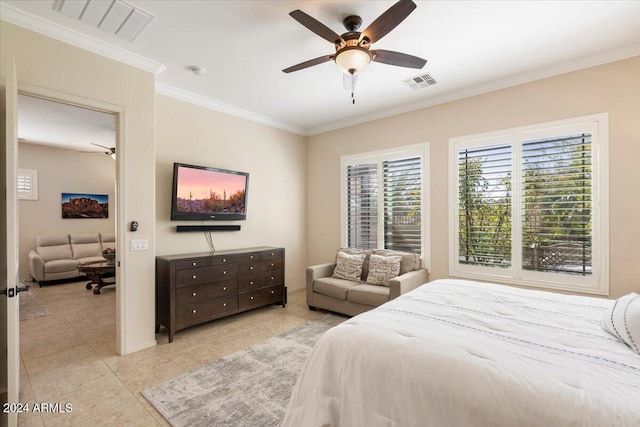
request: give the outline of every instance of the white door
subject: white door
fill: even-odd
[[[6,143],[1,156],[2,172],[0,179],[6,192],[6,200],[0,196],[0,238],[0,271],[7,273],[1,275],[0,289],[6,289],[6,295],[0,295],[0,315],[4,324],[0,332],[0,370],[0,386],[6,394],[8,404],[18,403],[20,386],[19,373],[19,294],[16,290],[18,286],[18,211],[16,176],[17,172],[17,80],[15,62],[12,57],[5,65],[4,111],[3,124],[5,128]],[[9,406],[1,411],[0,423],[12,426],[17,426],[17,413]],[[4,410],[9,409],[7,414]]]

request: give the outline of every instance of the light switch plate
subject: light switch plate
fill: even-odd
[[[138,251],[147,250],[149,249],[148,240],[146,239],[132,239],[130,242],[130,247],[131,251]]]

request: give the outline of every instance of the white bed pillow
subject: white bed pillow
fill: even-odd
[[[361,277],[365,254],[348,254],[338,251],[336,259],[336,265],[332,277],[357,282],[359,282]]]
[[[636,353],[640,354],[640,295],[636,293],[631,293],[617,299],[612,307],[606,310],[603,316],[602,322],[603,328],[629,346]]]
[[[402,258],[401,256],[383,256],[372,254],[369,261],[369,272],[365,283],[376,285],[389,286],[390,279],[398,276],[400,271],[400,262]]]

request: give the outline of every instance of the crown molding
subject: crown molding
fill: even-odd
[[[167,68],[162,64],[126,50],[112,45],[80,32],[42,18],[11,6],[4,3],[0,3],[0,19],[13,24],[64,42],[72,45],[126,64],[151,73],[157,76]]]
[[[248,120],[268,126],[303,136],[308,135],[305,129],[286,123],[246,110],[190,92],[164,84],[156,82],[156,93],[194,104],[213,110],[217,111]]]

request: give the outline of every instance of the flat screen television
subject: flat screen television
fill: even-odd
[[[172,193],[171,220],[246,220],[247,195],[249,175],[248,173],[209,167],[178,163],[174,163]]]

